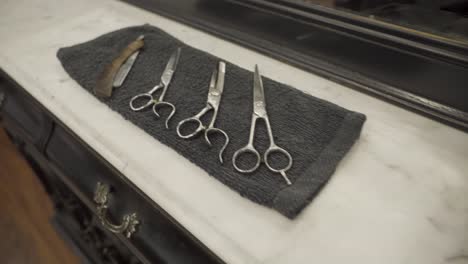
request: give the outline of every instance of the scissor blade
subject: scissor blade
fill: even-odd
[[[224,87],[224,82],[226,70],[226,66],[224,62],[219,62],[218,67],[218,72],[217,76],[216,89],[220,92],[218,93],[222,94]]]
[[[255,65],[254,79],[253,90],[253,109],[256,114],[260,116],[266,115],[265,98],[264,89],[262,81],[262,78],[259,72],[258,65]]]
[[[217,71],[216,68],[212,73],[210,81],[209,89],[209,93],[212,93],[216,88]]]
[[[177,48],[177,49],[171,56],[169,60],[161,77],[161,82],[166,86],[168,86],[171,81],[172,78],[177,66],[179,59],[181,51],[181,48]]]
[[[210,94],[214,95],[221,96],[224,88],[224,79],[226,70],[225,69],[225,63],[223,62],[219,62],[218,65],[217,69],[213,71],[212,78],[210,84]]]

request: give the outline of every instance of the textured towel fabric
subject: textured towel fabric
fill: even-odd
[[[188,140],[180,139],[175,132],[175,127],[180,120],[192,116],[205,106],[210,76],[220,58],[191,47],[185,44],[159,29],[148,25],[126,28],[106,34],[88,42],[60,49],[57,55],[67,73],[84,88],[91,93],[100,73],[125,46],[143,33],[145,37],[145,46],[123,86],[115,90],[111,98],[101,101],[161,142],[171,147],[190,161],[204,169],[211,175],[243,196],[257,203],[273,208],[289,218],[294,218],[311,200],[332,175],[337,165],[359,136],[365,118],[363,114],[350,111],[264,77],[263,82],[265,89],[267,109],[276,143],[289,151],[294,160],[293,166],[287,173],[293,184],[288,186],[279,174],[270,172],[263,163],[256,172],[249,174],[242,174],[235,171],[231,162],[233,153],[247,143],[251,121],[252,101],[253,73],[230,63],[226,63],[226,73],[224,91],[218,116],[215,126],[224,130],[229,134],[231,141],[226,150],[224,166],[220,164],[217,157],[218,150],[222,145],[222,136],[215,137],[214,146],[210,148],[204,140],[203,136]],[[162,111],[163,119],[157,119],[151,110],[134,113],[129,107],[129,101],[136,94],[147,91],[159,82],[161,74],[170,56],[177,47],[182,47],[180,60],[172,82],[168,89],[165,100],[176,105],[177,111],[170,123],[170,130],[165,129],[164,122],[167,112]],[[263,122],[257,124],[256,144],[263,154],[269,142]],[[283,162],[280,157],[273,156],[279,162]]]

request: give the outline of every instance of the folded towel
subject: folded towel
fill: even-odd
[[[205,106],[210,78],[213,70],[221,59],[187,45],[156,27],[145,25],[119,30],[106,34],[88,42],[60,49],[57,55],[67,73],[85,89],[91,93],[95,86],[99,75],[126,45],[141,35],[145,36],[145,46],[122,87],[116,89],[110,99],[99,99],[104,103],[156,139],[174,149],[183,156],[206,171],[211,175],[243,196],[257,203],[273,208],[289,218],[294,218],[312,199],[330,178],[339,162],[348,151],[359,136],[365,119],[363,114],[353,112],[290,87],[263,77],[267,109],[276,143],[289,151],[294,161],[293,165],[287,173],[293,184],[288,186],[280,175],[269,171],[264,164],[251,174],[238,173],[233,167],[231,160],[233,153],[247,143],[251,123],[252,101],[253,73],[227,62],[224,91],[215,127],[223,129],[229,134],[231,141],[226,150],[224,164],[220,164],[217,157],[223,139],[215,140],[213,147],[209,147],[202,137],[186,140],[179,138],[175,131],[176,124],[181,120],[192,116]],[[164,123],[165,113],[159,121],[151,111],[135,112],[129,108],[129,101],[136,94],[147,91],[160,81],[160,77],[170,56],[178,46],[182,48],[180,60],[172,82],[168,89],[165,100],[176,105],[177,111],[170,123],[170,130],[166,130]],[[268,146],[269,142],[263,121],[257,125],[256,145],[262,154]]]

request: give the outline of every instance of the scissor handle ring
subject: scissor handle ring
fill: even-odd
[[[144,109],[148,107],[152,104],[154,103],[154,101],[153,96],[149,93],[143,93],[135,96],[131,99],[129,104],[131,109],[134,111],[139,111]],[[136,100],[143,99],[146,98],[145,100],[147,100],[145,104],[139,106],[135,106],[135,104]]]
[[[268,168],[270,170],[274,172],[280,173],[285,172],[291,168],[293,163],[292,156],[284,149],[275,145],[274,145],[269,148],[268,148],[264,154],[264,158],[265,164]],[[271,166],[269,162],[269,156],[275,152],[279,152],[287,157],[288,161],[287,165],[283,168],[277,169]]]
[[[195,117],[191,117],[183,120],[179,122],[176,129],[177,135],[181,138],[186,139],[194,137],[202,131],[206,129],[199,118]],[[198,123],[198,126],[192,133],[184,135],[181,131],[181,127],[185,124],[189,124],[187,123]]]
[[[260,165],[261,161],[261,157],[259,153],[256,149],[249,145],[246,146],[240,149],[235,152],[232,159],[234,168],[239,172],[242,173],[250,173],[256,170]],[[253,153],[256,157],[256,161],[255,165],[251,168],[247,169],[241,169],[241,168],[237,166],[237,160],[239,155],[243,154],[246,153]]]

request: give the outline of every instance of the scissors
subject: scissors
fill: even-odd
[[[257,64],[255,68],[253,88],[253,108],[249,138],[247,145],[241,148],[235,152],[232,159],[234,168],[239,172],[244,173],[251,173],[257,169],[262,161],[264,162],[268,169],[273,172],[280,173],[288,185],[292,185],[285,172],[291,168],[293,160],[289,152],[275,144],[273,135],[266,109],[265,95],[262,81]],[[256,123],[258,119],[263,119],[266,125],[268,135],[270,144],[263,157],[263,161],[259,152],[255,148],[253,144],[255,133]],[[237,162],[239,155],[250,153],[255,155],[256,162],[254,166],[246,169],[242,169],[238,166]],[[285,167],[281,168],[275,168],[270,164],[269,159],[270,155],[276,152],[286,156],[288,161]]]
[[[170,119],[174,114],[176,110],[175,106],[168,102],[164,101],[165,94],[173,76],[177,66],[182,48],[178,48],[171,56],[161,77],[160,83],[154,87],[148,92],[139,94],[135,96],[131,99],[129,104],[131,109],[134,111],[139,111],[147,108],[153,105],[153,111],[156,116],[160,118],[160,114],[156,111],[158,106],[166,106],[172,108],[171,112],[166,120],[165,125],[167,129],[169,128],[168,124]],[[160,98],[154,98],[153,94],[157,91],[163,89],[159,97]],[[137,101],[143,101],[143,104],[137,104]]]
[[[190,117],[179,122],[177,126],[177,133],[179,137],[186,139],[191,138],[197,135],[204,130],[204,136],[207,143],[211,146],[211,142],[208,136],[211,133],[221,133],[225,138],[225,142],[219,153],[219,159],[221,163],[223,163],[223,159],[222,155],[229,142],[229,138],[226,132],[218,128],[214,127],[224,87],[225,67],[225,62],[218,62],[218,68],[213,71],[211,78],[206,105],[200,112],[192,117]],[[190,123],[197,123],[198,127],[190,134],[182,134],[181,129],[183,125]],[[200,118],[207,113],[212,110],[213,114],[211,120],[208,126],[204,126]]]

